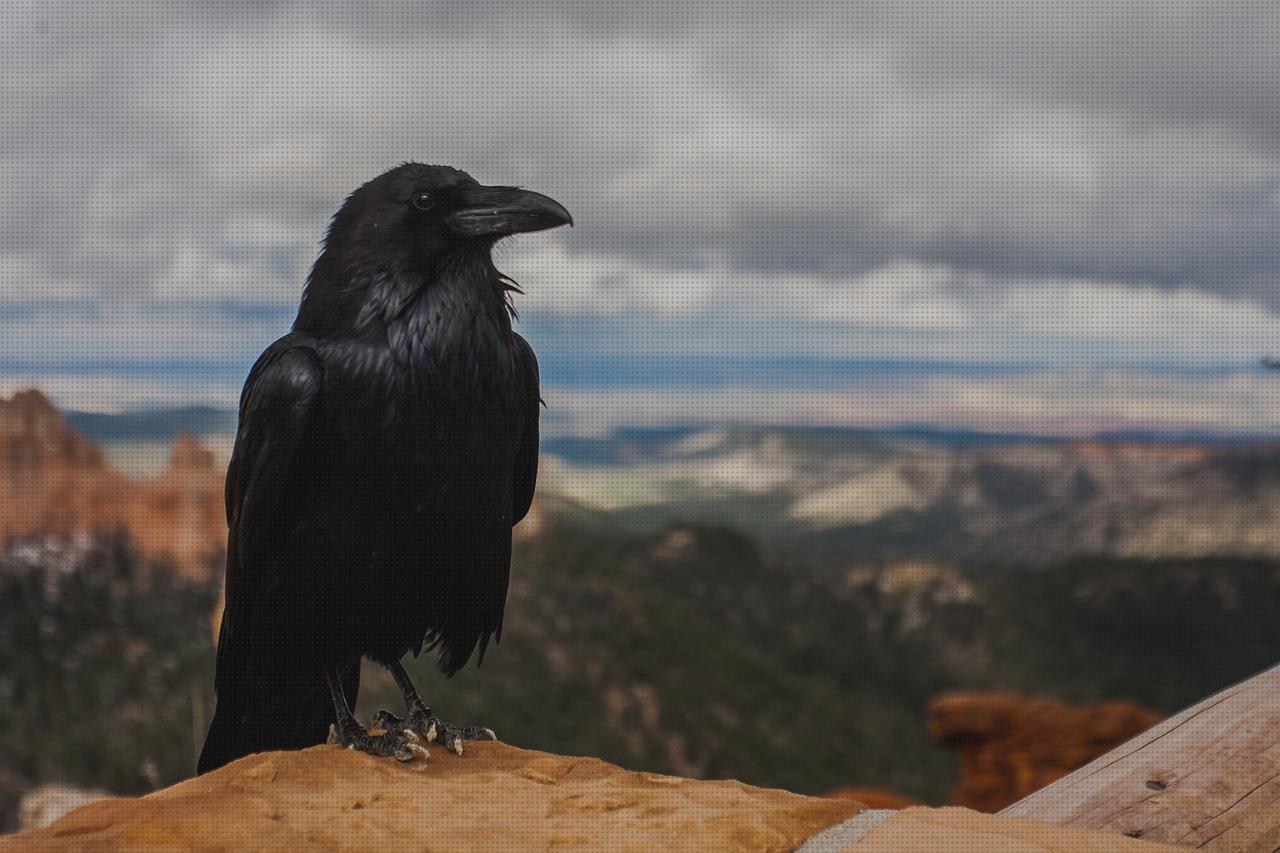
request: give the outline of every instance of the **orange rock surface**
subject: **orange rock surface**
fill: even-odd
[[[112,799],[89,804],[42,829],[0,839],[0,851],[294,850],[298,849],[488,851],[494,850],[729,851],[791,851],[815,833],[860,811],[857,803],[809,797],[727,781],[701,781],[627,771],[597,759],[555,756],[495,743],[471,744],[462,758],[435,747],[430,760],[402,764],[330,746],[250,756],[214,772],[139,799]]]
[[[509,851],[540,850],[679,851],[801,851],[805,853],[854,853],[934,851],[1092,853],[1173,849],[1115,835],[977,813],[966,809],[912,807],[896,812],[864,811],[861,803],[804,796],[727,781],[703,781],[627,771],[596,759],[550,755],[496,743],[472,744],[462,758],[437,748],[429,760],[403,764],[330,746],[250,756],[213,772],[139,799],[109,799],[91,803],[42,828],[0,838],[0,851],[67,851],[322,850]]]
[[[873,788],[855,787],[847,787],[834,790],[822,795],[827,798],[853,801],[858,802],[871,809],[901,809],[920,804],[919,801],[896,792]]]
[[[929,732],[934,741],[956,752],[960,767],[960,778],[952,803],[985,812],[994,812],[1047,785],[1154,725],[1162,717],[1131,702],[1108,702],[1086,707],[1071,706],[1053,699],[1028,697],[1009,693],[955,693],[936,698],[929,707]]]
[[[190,437],[179,437],[173,444],[169,465],[157,478],[131,478],[107,464],[101,448],[67,427],[57,409],[39,391],[29,390],[0,401],[0,548],[18,539],[127,532],[142,557],[165,561],[190,579],[208,576],[210,563],[225,546],[226,533],[222,502],[224,473],[211,454]]]

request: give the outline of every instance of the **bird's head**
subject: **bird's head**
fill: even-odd
[[[333,219],[326,241],[326,249],[415,265],[428,263],[462,246],[487,248],[502,237],[572,224],[572,217],[562,205],[545,195],[513,187],[481,185],[466,173],[451,167],[406,163],[377,176],[351,193]]]
[[[340,336],[373,327],[401,313],[446,267],[475,282],[492,284],[488,291],[509,307],[510,282],[493,267],[489,249],[501,238],[518,233],[542,230],[573,223],[564,207],[544,195],[512,187],[483,186],[464,172],[448,167],[406,163],[378,176],[353,191],[334,216],[321,253],[309,276],[294,328],[319,336]]]

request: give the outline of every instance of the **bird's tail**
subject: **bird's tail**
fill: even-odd
[[[203,774],[249,754],[266,751],[299,749],[326,742],[330,725],[335,719],[335,708],[323,672],[295,668],[292,672],[275,674],[268,684],[239,685],[234,689],[220,691],[214,716],[198,761],[197,774]],[[344,694],[353,708],[358,694],[360,670],[358,659],[341,672]]]

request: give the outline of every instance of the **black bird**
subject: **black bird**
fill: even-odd
[[[229,535],[225,599],[216,670],[217,708],[197,767],[201,774],[251,752],[300,748],[330,740],[370,753],[408,759],[424,751],[418,741],[437,739],[459,754],[466,739],[492,739],[490,729],[447,726],[419,698],[399,661],[407,651],[438,650],[440,667],[450,677],[501,633],[511,551],[511,530],[529,511],[537,472],[539,385],[536,360],[528,343],[512,329],[511,293],[518,287],[494,267],[490,249],[505,236],[573,223],[567,210],[547,196],[511,187],[488,187],[453,168],[406,163],[355,189],[333,218],[320,255],[312,268],[292,331],[265,350],[252,369],[241,396],[238,432],[225,486]],[[363,657],[388,667],[406,699],[405,719],[382,711],[375,720],[388,733],[372,736],[352,715]]]

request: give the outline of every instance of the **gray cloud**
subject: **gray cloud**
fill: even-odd
[[[1280,114],[1280,11],[1273,4],[1149,3],[695,3],[654,4],[316,3],[222,4],[11,5],[0,77],[0,250],[56,281],[109,293],[171,288],[205,258],[227,269],[215,297],[278,303],[294,295],[329,213],[347,190],[382,167],[409,158],[457,164],[485,179],[523,183],[561,197],[579,220],[571,243],[579,253],[629,257],[662,269],[722,258],[743,271],[848,278],[902,258],[988,274],[992,281],[1078,278],[1216,290],[1280,304]]]

